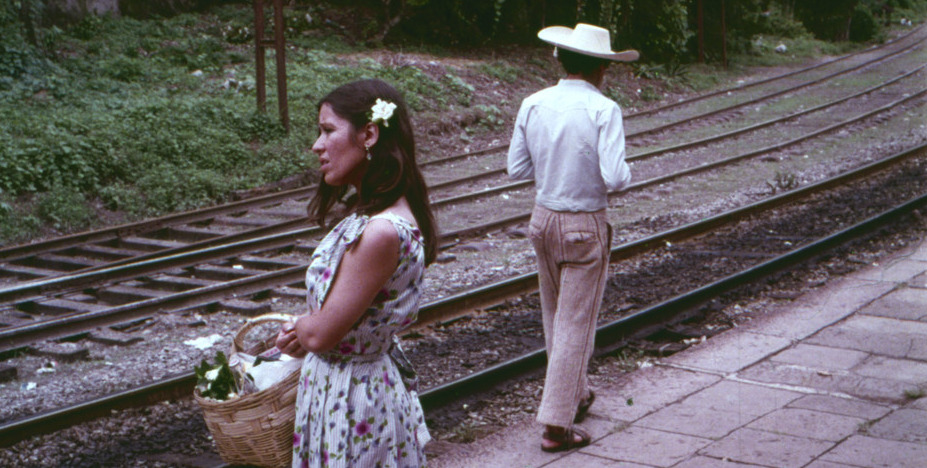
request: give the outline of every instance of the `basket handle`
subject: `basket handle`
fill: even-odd
[[[296,316],[284,314],[267,314],[249,319],[239,330],[233,339],[232,348],[232,352],[235,353],[240,352],[244,345],[244,339],[248,332],[257,326],[264,323],[275,322],[283,323],[295,321]]]

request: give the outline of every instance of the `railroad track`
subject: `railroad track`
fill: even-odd
[[[214,207],[163,217],[152,220],[67,236],[31,244],[0,248],[0,285],[25,281],[37,282],[54,277],[74,275],[231,243],[306,227],[304,211],[306,201],[315,189],[312,185]],[[876,48],[862,51],[789,73],[629,115],[625,118],[629,126],[640,117],[661,115],[703,102],[712,97],[743,93],[753,88],[780,84],[775,90],[762,95],[711,108],[674,122],[654,124],[638,132],[629,131],[629,147],[637,135],[666,130],[671,127],[709,121],[708,117],[721,113],[729,113],[739,108],[803,89],[812,85],[907,54],[922,44],[925,39],[918,29],[901,38]],[[431,184],[432,191],[437,192],[492,177],[501,178],[504,170],[500,168],[445,180],[438,179]],[[484,150],[421,163],[427,173],[432,167],[447,174],[446,163],[495,154],[506,148],[502,146]],[[796,83],[781,85],[782,81],[821,71],[827,73]],[[708,143],[704,141],[689,141],[689,146]],[[320,231],[316,228],[306,232],[317,236]],[[447,204],[458,199],[445,197]]]
[[[234,295],[241,296],[264,292],[278,285],[290,285],[276,290],[278,295],[298,299],[304,295],[299,285],[311,247],[300,248],[299,241],[316,233],[317,228],[307,228],[154,259],[18,285],[0,291],[0,300],[13,303],[13,308],[7,312],[7,321],[13,321],[17,311],[47,318],[41,322],[20,317],[18,322],[0,330],[0,352],[14,352],[20,345],[40,339],[61,338],[88,328],[112,325],[145,316],[159,310],[207,306]],[[684,177],[731,165],[746,159],[778,151],[892,109],[927,94],[926,88],[862,114],[774,145],[711,161],[705,161],[665,174],[657,175],[632,185],[628,191],[640,191]],[[522,223],[529,219],[531,196],[522,198],[521,206],[511,203],[517,214],[444,234],[444,242],[469,234]],[[434,203],[437,208],[527,187],[531,183],[518,182]],[[274,255],[261,257],[248,254],[264,251]],[[184,269],[182,273],[162,274],[173,269]],[[56,296],[48,297],[50,289]]]
[[[922,145],[819,183],[787,192],[760,202],[614,248],[611,260],[621,261],[659,249],[672,249],[698,257],[708,251],[714,257],[724,256],[741,259],[731,274],[723,273],[701,279],[699,286],[685,292],[633,310],[611,310],[605,312],[597,330],[597,354],[604,354],[697,314],[700,306],[722,295],[769,277],[826,253],[894,222],[927,204],[927,146]],[[10,444],[27,437],[51,431],[123,408],[147,404],[190,395],[194,381],[192,375],[186,374],[43,414],[26,417],[0,427],[0,440]],[[470,373],[465,377],[435,384],[422,393],[423,404],[431,411],[466,398],[475,398],[518,376],[540,371],[544,364],[544,350],[535,348],[508,358],[499,363]],[[837,217],[856,211],[858,216],[838,222],[814,234],[793,232],[793,239],[804,237],[803,242],[784,243],[777,236],[762,236],[766,247],[757,249],[758,241],[743,233],[752,233],[760,223],[768,222],[767,212],[778,210],[781,216],[806,220],[808,204],[839,207],[829,213]],[[531,274],[427,304],[421,313],[436,320],[447,309],[453,310],[509,300],[531,291],[536,287],[536,276]],[[414,346],[412,357],[428,352],[427,347]],[[877,200],[870,206],[860,206],[860,199]],[[911,181],[920,181],[920,187],[911,188]],[[897,203],[898,194],[905,194],[903,203]],[[722,244],[727,252],[712,250]],[[684,243],[695,238],[693,248]],[[754,253],[745,257],[744,250]]]
[[[256,240],[248,229],[240,230],[240,238],[228,237],[201,237],[195,248],[174,245],[169,249],[177,249],[173,255],[164,254],[168,249],[152,250],[143,257],[124,257],[114,262],[88,267],[84,270],[67,270],[47,276],[43,280],[19,283],[14,287],[0,290],[0,294],[16,291],[7,304],[16,304],[15,310],[0,311],[0,322],[14,318],[14,313],[21,313],[23,304],[39,304],[53,295],[64,293],[89,295],[83,290],[98,283],[100,272],[125,267],[123,281],[133,281],[141,275],[158,276],[150,283],[160,285],[162,291],[175,292],[179,289],[194,287],[175,294],[155,295],[139,301],[130,301],[114,307],[107,306],[70,317],[62,316],[46,322],[0,328],[0,348],[10,354],[23,350],[25,345],[38,339],[52,337],[77,339],[85,335],[87,329],[108,324],[133,323],[164,310],[190,309],[202,307],[231,294],[245,295],[260,294],[262,298],[274,297],[303,299],[298,283],[304,272],[304,257],[300,257],[311,250],[311,243],[300,244],[298,240],[313,236],[312,226],[305,226],[294,231],[292,227],[278,228],[274,223],[259,225],[256,229],[268,229],[259,232],[263,235]],[[644,187],[656,187],[680,178],[715,169],[764,154],[769,155],[791,146],[796,146],[830,132],[857,124],[861,120],[874,118],[902,106],[917,106],[924,90],[888,101],[877,109],[814,130],[781,144],[735,154],[709,168],[694,166],[639,182],[634,191],[644,192]],[[531,290],[531,278],[513,278],[510,285],[492,284],[482,286],[476,295],[461,293],[434,300],[422,311],[425,321],[442,321],[455,311],[485,306]],[[76,410],[65,408],[57,412],[62,420],[82,414],[86,416],[96,411],[106,412],[121,405],[132,406],[171,394],[171,390],[162,390],[149,393],[141,389],[135,389],[133,398],[128,397],[120,403],[114,403],[103,398],[99,404],[87,404]],[[476,233],[497,230],[524,222],[527,218],[526,210],[513,216],[501,217],[493,221],[466,226],[451,233],[444,241],[448,244]],[[675,243],[690,236],[668,230],[633,242],[639,250],[632,255],[640,255],[669,241]],[[254,206],[276,205],[270,208],[273,213],[295,212],[293,207],[301,207],[307,194],[271,200],[271,196],[256,202]],[[157,275],[158,272],[188,268],[195,271],[199,267],[196,279],[208,282],[176,281],[177,275]],[[884,83],[856,93],[858,97],[907,79],[919,77],[920,69],[914,69],[906,75],[891,77],[892,83]],[[27,434],[28,418],[9,432],[0,432],[0,441],[13,434]],[[18,297],[22,286],[43,283],[67,286],[33,290]],[[177,224],[161,223],[158,228],[164,238],[163,230],[188,231],[185,220]],[[237,278],[231,282],[204,280],[209,274],[221,279],[225,274]],[[198,213],[200,224],[216,218],[216,214]],[[258,251],[274,252],[274,259],[247,254]],[[204,289],[213,296],[194,298],[194,290]],[[243,204],[232,207],[230,213],[239,213],[249,210]],[[183,258],[183,266],[166,266],[168,262]],[[923,159],[923,147],[918,154],[910,153],[906,158]],[[68,307],[61,307],[44,313],[62,313]],[[613,255],[627,259],[631,250]],[[255,280],[241,273],[255,273],[259,278]],[[86,241],[75,245],[88,245],[97,241]],[[52,417],[38,424],[46,424],[56,419]],[[530,203],[530,197],[523,197],[522,202]],[[734,215],[726,213],[718,216],[726,218]],[[624,243],[624,249],[630,249],[631,243]],[[482,194],[471,199],[485,198],[486,194]],[[718,135],[712,135],[713,141],[719,141]],[[800,117],[789,114],[788,120]],[[178,385],[183,386],[183,379],[179,377]],[[85,297],[78,301],[86,306]],[[736,131],[741,134],[756,130]],[[282,284],[289,285],[282,288],[273,288]],[[129,288],[144,289],[131,284]],[[135,316],[125,312],[133,309]],[[118,289],[107,294],[117,295]],[[466,160],[480,155],[468,155]],[[223,259],[218,266],[215,259]],[[434,388],[443,388],[444,382]],[[54,328],[61,324],[66,328]],[[139,228],[138,233],[148,228]],[[918,53],[909,49],[907,53]],[[504,194],[512,191],[496,192]],[[159,223],[149,223],[149,227]],[[272,243],[261,244],[265,240]],[[275,289],[280,293],[269,292]],[[681,150],[677,148],[666,152]]]
[[[305,227],[304,216],[296,218],[222,236],[200,238],[187,244],[177,245],[176,238],[197,239],[189,229],[175,227],[160,229],[160,238],[173,236],[173,240],[151,240],[162,245],[174,243],[165,249],[124,257],[36,280],[20,283],[0,290],[0,303],[18,300],[18,309],[34,313],[50,312],[60,314],[69,308],[78,311],[99,310],[99,307],[62,299],[42,302],[28,297],[36,295],[52,296],[105,280],[116,281],[174,266],[181,267],[257,250],[290,249],[301,250],[297,242],[320,235],[319,227]],[[852,99],[885,89],[901,81],[922,79],[922,65],[863,90],[813,107],[738,129],[665,148],[630,155],[628,159],[633,163],[657,156],[736,137],[832,107]],[[679,177],[707,170],[793,145],[886,110],[900,103],[921,96],[916,94],[889,103],[874,111],[823,128],[775,145],[714,162],[701,161],[690,169],[672,172],[635,184],[632,190],[638,190]],[[6,264],[7,272],[27,270],[32,271],[39,260],[66,268],[87,257],[91,251],[115,254],[115,249],[93,242],[68,248],[69,258],[55,252],[26,257]],[[521,181],[434,200],[434,206],[439,210],[461,203],[530,187],[530,182]],[[295,201],[305,203],[306,188],[249,201],[251,207],[271,201],[275,204]],[[453,226],[447,237],[456,238],[501,225],[496,222],[465,226]],[[527,208],[523,204],[510,206],[524,210],[520,215],[503,219],[501,224],[524,219]],[[224,276],[212,271],[221,278],[239,278],[246,275],[247,271],[226,271]],[[138,235],[117,239],[131,245],[141,245]],[[175,290],[181,287],[180,280],[158,287]],[[161,295],[157,290],[149,290],[147,296],[133,296],[151,298]],[[485,173],[459,179],[454,182],[483,177]],[[192,215],[198,219],[209,215],[195,211]],[[188,281],[190,288],[208,283]],[[232,204],[234,209],[241,210],[246,202]],[[311,251],[311,246],[301,246],[304,252]],[[273,261],[267,260],[264,265],[273,265]],[[501,169],[489,173],[502,173]],[[910,45],[903,50],[911,51]]]

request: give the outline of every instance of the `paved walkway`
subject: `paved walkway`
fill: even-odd
[[[614,387],[596,389],[598,398],[583,426],[593,434],[593,443],[588,447],[562,454],[546,454],[539,450],[541,427],[530,419],[475,444],[454,446],[431,461],[432,468],[540,467],[625,468],[664,467],[687,468],[743,467],[812,468],[882,467],[927,468],[927,241],[874,266],[832,282],[771,314],[658,362],[655,366],[636,371]]]

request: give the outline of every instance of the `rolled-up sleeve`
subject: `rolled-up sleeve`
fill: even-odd
[[[631,177],[630,168],[625,159],[625,137],[621,112],[620,108],[616,105],[599,113],[599,123],[600,132],[598,142],[599,164],[601,174],[607,188],[612,191],[625,189],[630,185]]]
[[[514,179],[532,179],[534,176],[534,166],[527,148],[526,137],[525,133],[528,110],[522,105],[516,118],[513,132],[508,151],[507,160],[507,165],[508,175]]]

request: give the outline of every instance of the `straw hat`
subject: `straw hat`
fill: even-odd
[[[611,50],[611,41],[609,31],[600,27],[579,22],[574,29],[561,26],[553,26],[545,28],[538,32],[538,38],[557,47],[582,54],[609,60],[627,62],[637,60],[640,54],[635,50],[628,50],[617,52]]]

